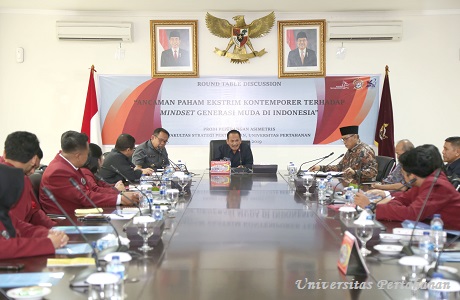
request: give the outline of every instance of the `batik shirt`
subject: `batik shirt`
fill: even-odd
[[[385,184],[390,184],[401,183],[405,186],[406,182],[402,173],[402,166],[399,162],[396,166],[387,177],[382,180],[382,183]]]

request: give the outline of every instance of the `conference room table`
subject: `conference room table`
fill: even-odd
[[[388,288],[388,283],[399,282],[407,270],[398,264],[399,257],[383,256],[372,249],[372,245],[379,243],[378,239],[371,240],[367,247],[373,251],[365,260],[370,272],[368,276],[345,275],[339,271],[337,264],[343,236],[343,227],[337,210],[317,203],[315,196],[307,197],[296,189],[295,185],[282,171],[275,174],[252,174],[212,175],[206,170],[194,174],[189,194],[178,201],[174,218],[167,218],[161,240],[145,258],[135,246],[130,249],[134,255],[127,271],[129,276],[125,282],[126,299],[269,299],[410,299],[411,288]],[[70,289],[69,282],[73,275],[86,267],[46,267],[47,256],[38,257],[10,260],[25,263],[25,268],[19,272],[64,272],[64,277],[54,286],[46,299],[59,300],[87,299],[87,294]],[[329,288],[305,288],[305,282],[328,283]],[[113,223],[123,235],[123,226],[126,221],[114,220]],[[383,222],[389,229],[400,226],[400,222]],[[426,291],[417,291],[417,298],[425,297]],[[364,288],[344,288],[343,283]],[[108,212],[114,208],[105,208]],[[332,282],[336,288],[330,288]]]

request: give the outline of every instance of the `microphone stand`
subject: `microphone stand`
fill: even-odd
[[[433,274],[436,273],[440,273],[442,274],[444,279],[448,279],[460,282],[460,276],[454,273],[449,272],[446,270],[442,269],[438,269],[440,262],[440,258],[445,249],[447,248],[460,238],[460,234],[457,234],[448,244],[444,244],[442,250],[438,252],[438,256],[435,263],[434,267],[430,268],[426,273],[426,274],[429,278],[433,278]]]
[[[131,181],[123,174],[113,165],[111,165],[111,168],[118,174],[124,178],[127,182],[135,187],[137,191],[138,191],[147,199],[149,206],[149,210],[151,216],[153,214],[152,205],[148,199],[147,195],[140,189]]]
[[[296,175],[299,176],[302,171],[302,169],[301,169],[304,164],[309,163],[323,159],[324,159],[334,154],[334,152],[332,152],[332,153],[324,157],[315,159],[309,161],[303,162],[300,166],[298,171]]]
[[[359,157],[360,161],[359,160],[358,170],[355,172],[357,172],[358,180],[358,192],[361,186],[362,167],[362,163],[364,155],[364,150],[362,150]]]
[[[323,161],[327,158],[334,154],[334,152],[332,152],[328,155],[323,157],[319,160],[317,164],[314,164],[317,165]],[[319,170],[315,173],[315,178],[316,176],[316,174],[321,170]],[[310,167],[309,169],[314,166],[314,165]]]
[[[404,245],[402,252],[403,252],[407,255],[414,255],[414,253],[411,247],[413,240],[415,231],[418,224],[420,220],[421,216],[430,196],[436,182],[441,172],[441,168],[439,168],[435,175],[432,183],[426,197],[417,217],[416,221],[414,225],[408,245]]]

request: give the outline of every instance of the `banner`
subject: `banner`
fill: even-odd
[[[113,145],[120,133],[128,133],[134,136],[137,144],[149,139],[154,129],[161,126],[171,133],[169,141],[171,145],[208,145],[211,139],[226,139],[226,133],[232,129],[240,130],[243,139],[250,140],[252,145],[304,145],[341,143],[339,127],[351,125],[360,125],[360,139],[369,144],[373,143],[378,111],[379,75],[371,76],[329,76],[325,78],[295,78],[283,79],[268,77],[226,77],[204,78],[158,78],[152,79],[147,76],[129,76],[99,75],[100,107],[103,145]]]

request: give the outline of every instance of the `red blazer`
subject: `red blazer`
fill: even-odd
[[[55,249],[50,239],[46,237],[24,237],[21,233],[19,228],[17,228],[17,224],[13,218],[12,220],[14,226],[16,230],[16,237],[14,238],[7,239],[2,235],[0,235],[0,259],[9,259],[32,256],[47,255],[55,255]],[[0,221],[0,232],[4,233],[2,232],[6,229]]]
[[[24,188],[22,193],[19,199],[15,205],[10,210],[9,214],[12,219],[16,218],[20,221],[36,225],[35,230],[41,231],[47,235],[49,228],[54,227],[56,223],[49,218],[38,206],[36,202],[36,199],[30,179],[28,176],[24,176]],[[15,167],[1,159],[0,162],[6,165]]]
[[[53,194],[59,203],[69,215],[73,215],[75,210],[79,208],[93,208],[90,202],[69,182],[69,178],[73,178],[77,182],[84,193],[98,206],[115,206],[116,204],[118,195],[95,191],[91,190],[86,177],[82,173],[81,169],[75,170],[75,168],[58,153],[45,170],[41,182],[39,194],[40,201],[43,209],[46,213],[62,214],[58,208],[48,197],[42,188],[47,187]]]
[[[99,192],[113,194],[119,194],[119,192],[114,186],[114,185],[109,184],[101,180],[97,180],[94,175],[89,169],[85,168],[81,168],[80,170],[84,175],[86,177],[87,183],[91,190],[95,192]]]
[[[433,216],[433,214],[441,214],[445,229],[451,229],[460,230],[460,224],[459,220],[460,212],[460,193],[456,191],[452,184],[448,180],[443,171],[439,177],[433,188],[424,210],[421,216],[420,220],[424,220]],[[397,193],[394,199],[385,204],[377,205],[376,214],[376,218],[380,220],[398,221],[411,220],[416,220],[434,179],[434,173],[428,176],[420,187],[414,187],[403,193]]]

